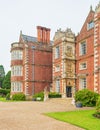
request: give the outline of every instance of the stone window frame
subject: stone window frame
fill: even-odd
[[[60,46],[59,45],[55,47],[55,59],[59,58],[60,56]]]
[[[82,70],[87,69],[87,62],[86,61],[84,62],[79,63],[79,70]]]
[[[79,55],[82,56],[87,54],[87,45],[86,41],[82,41],[81,43],[80,41],[79,48]]]
[[[11,53],[11,60],[22,60],[23,58],[23,51],[21,50],[13,50]]]
[[[22,72],[23,74],[23,67],[20,65],[14,65],[16,66],[12,66],[11,69],[11,76],[23,76]]]
[[[60,79],[56,79],[55,83],[56,87],[57,88],[55,88],[57,93],[60,93]]]
[[[11,91],[14,92],[22,92],[22,82],[16,81],[15,82],[11,82]]]
[[[86,77],[81,77],[79,80],[79,88],[80,90],[88,88],[87,87],[87,81]]]
[[[93,20],[87,23],[87,30],[89,30],[93,28],[94,28],[94,21]]]

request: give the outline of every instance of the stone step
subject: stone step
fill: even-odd
[[[52,98],[48,100],[49,102],[56,103],[64,104],[65,102],[65,104],[70,103],[72,102],[72,98]]]

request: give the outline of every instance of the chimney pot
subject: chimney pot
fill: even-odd
[[[37,36],[38,42],[46,43],[50,43],[50,29],[45,27],[39,26],[37,26]]]

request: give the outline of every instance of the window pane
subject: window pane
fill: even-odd
[[[86,69],[87,65],[86,66],[86,62],[82,62],[84,63],[80,63],[80,67],[81,71],[82,69]]]
[[[60,49],[58,45],[55,49],[55,58],[59,58],[60,56]]]
[[[86,42],[84,42],[80,44],[80,53],[81,55],[85,55],[86,53]]]
[[[12,82],[11,85],[11,90],[14,92],[22,92],[22,83],[20,82],[15,81],[17,82]]]
[[[85,89],[86,87],[86,78],[82,78],[81,80],[80,78],[80,85],[81,89]]]
[[[60,92],[60,80],[58,78],[56,81],[56,92]]]
[[[87,28],[88,30],[93,28],[94,26],[94,22],[92,20],[90,23],[89,21]]]
[[[22,76],[22,66],[13,66],[11,69],[11,75],[14,76]]]
[[[11,59],[13,60],[18,59],[22,59],[23,55],[23,52],[20,50],[15,50],[11,52]]]

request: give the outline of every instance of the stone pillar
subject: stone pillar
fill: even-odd
[[[100,43],[99,45],[100,41],[100,2],[96,8],[94,18],[94,91],[98,93],[100,93],[100,70],[99,72],[100,66]]]
[[[66,96],[66,79],[63,79],[63,89],[62,98],[65,98]]]

